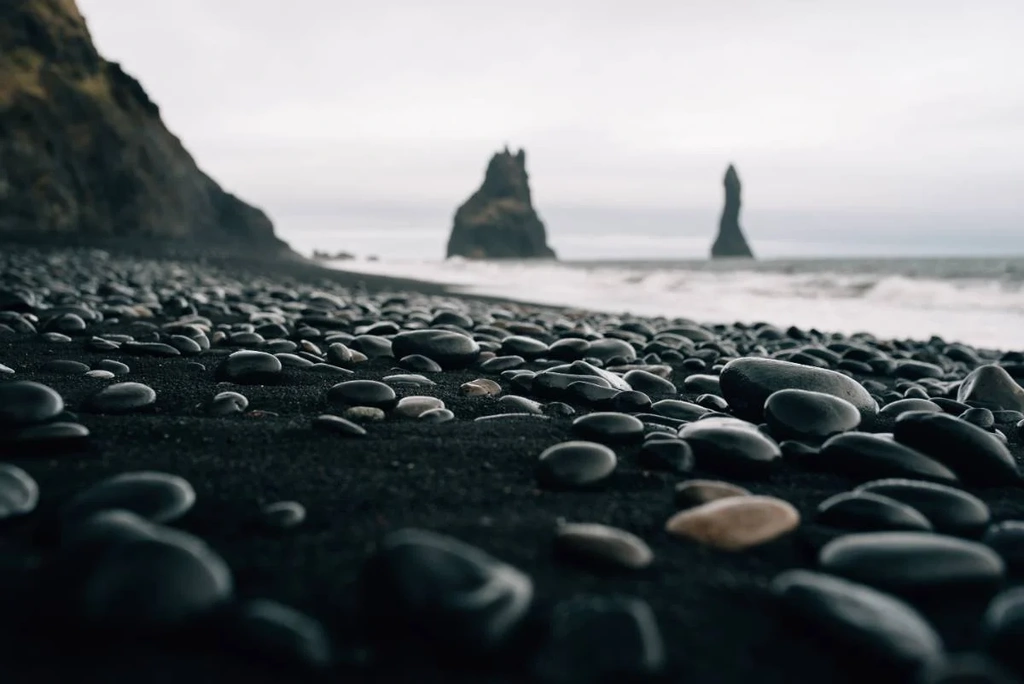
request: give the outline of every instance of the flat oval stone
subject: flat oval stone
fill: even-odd
[[[598,412],[581,416],[572,422],[572,430],[583,439],[601,443],[616,444],[624,442],[639,442],[644,437],[644,423],[637,418],[624,413],[606,412]]]
[[[39,487],[35,480],[24,470],[12,464],[6,463],[0,463],[0,521],[19,516],[26,515],[34,511],[38,503],[39,497]]]
[[[646,469],[678,473],[686,473],[693,469],[695,462],[693,452],[689,444],[682,440],[669,437],[646,440],[638,453],[637,461],[640,466]]]
[[[824,571],[898,594],[910,594],[953,591],[962,588],[990,588],[1002,582],[1006,566],[996,553],[983,544],[941,534],[899,531],[861,533],[844,536],[829,542],[819,552],[819,565]]]
[[[364,564],[360,577],[358,613],[366,627],[366,633],[385,644],[391,645],[407,640],[428,640],[436,647],[458,655],[492,653],[504,645],[522,623],[533,601],[532,579],[517,569],[470,545],[450,537],[419,529],[403,529],[388,534],[379,544],[373,556]]]
[[[165,628],[178,625],[229,600],[233,593],[233,581],[227,563],[202,540],[186,533],[164,528],[156,539],[131,539],[110,546],[90,573],[81,594],[81,605],[84,616],[92,622],[127,627]]]
[[[746,357],[732,360],[723,368],[719,377],[722,393],[737,417],[758,422],[762,421],[764,405],[771,394],[783,389],[801,389],[824,393],[846,400],[860,412],[864,421],[873,420],[878,411],[878,405],[865,388],[853,379],[839,372],[775,359]]]
[[[345,418],[328,414],[322,414],[313,419],[312,428],[345,436],[364,436],[368,433],[363,427]]]
[[[321,623],[313,618],[288,606],[269,600],[257,599],[244,602],[233,613],[230,621],[218,632],[242,655],[249,658],[261,658],[286,667],[298,666],[308,670],[319,671],[326,669],[333,663],[333,649],[330,637]]]
[[[880,408],[879,415],[895,419],[900,415],[909,411],[921,411],[942,412],[942,407],[930,400],[915,398],[898,399]]]
[[[569,488],[584,487],[598,483],[610,476],[616,468],[617,460],[615,452],[602,444],[586,441],[570,441],[554,445],[544,450],[539,457],[537,469],[538,480],[545,486],[556,488]]]
[[[700,505],[720,499],[737,496],[748,496],[752,494],[746,489],[734,484],[722,481],[702,479],[693,479],[676,484],[674,492],[675,505],[679,508],[687,508]]]
[[[970,423],[980,428],[987,430],[991,430],[995,425],[995,418],[993,412],[987,408],[975,407],[969,409],[959,416],[960,420]]]
[[[410,418],[417,418],[427,411],[435,409],[445,408],[444,402],[439,398],[428,396],[407,396],[399,400],[393,411],[394,415]]]
[[[677,513],[668,520],[665,526],[666,531],[672,535],[685,538],[723,551],[740,551],[772,541],[796,529],[800,522],[800,515],[792,505],[783,500],[767,496],[750,495],[721,498]]]
[[[652,406],[652,401],[649,396],[641,392],[633,390],[634,391],[627,391],[619,392],[612,397],[610,405],[610,409],[614,411],[626,413],[638,413],[648,411]]]
[[[389,410],[399,403],[394,389],[384,383],[372,380],[351,380],[336,384],[328,390],[327,399],[330,404],[338,408],[350,406],[366,406]]]
[[[553,608],[548,624],[548,634],[533,662],[533,678],[542,684],[560,684],[658,681],[666,666],[666,653],[663,639],[654,614],[649,605],[641,599],[623,595],[603,596],[582,595],[561,601]]]
[[[620,529],[596,523],[566,523],[558,527],[555,539],[556,549],[560,552],[582,560],[615,567],[630,569],[642,569],[650,565],[653,560],[653,553],[645,542],[635,535]]]
[[[13,442],[20,445],[28,445],[45,449],[54,449],[77,445],[86,441],[90,435],[88,428],[81,424],[70,422],[51,422],[23,428],[14,435]]]
[[[787,612],[801,620],[815,632],[827,636],[854,658],[867,658],[908,674],[940,658],[943,653],[943,641],[926,619],[915,609],[904,601],[861,584],[819,573],[802,570],[788,570],[775,577],[770,588]]]
[[[526,361],[523,357],[516,355],[507,355],[505,356],[499,356],[485,360],[480,365],[481,370],[488,373],[500,373],[507,370],[516,369],[525,365]]]
[[[625,341],[614,338],[604,338],[592,341],[587,349],[587,356],[598,359],[606,365],[608,361],[617,358],[622,359],[626,362],[630,362],[636,360],[637,356],[636,350],[632,345]]]
[[[857,408],[844,399],[824,393],[798,389],[785,389],[773,393],[766,401],[764,408],[764,417],[773,435],[778,439],[792,439],[816,442],[823,441],[834,435],[854,430],[861,422],[861,415]]]
[[[419,373],[438,373],[444,370],[436,361],[420,354],[410,354],[400,358],[398,364],[401,368]]]
[[[454,420],[455,416],[452,411],[446,408],[437,408],[435,409],[431,409],[420,414],[418,418],[421,421],[429,423],[442,423]]]
[[[623,378],[630,386],[634,390],[641,392],[650,396],[673,395],[678,393],[676,386],[671,382],[654,374],[641,369],[636,369],[626,372]]]
[[[96,379],[107,380],[114,379],[116,376],[112,372],[104,370],[90,370],[86,372],[85,371],[84,376],[89,378]]]
[[[156,392],[147,385],[135,382],[123,382],[107,386],[91,397],[86,404],[87,409],[94,412],[114,414],[135,412],[153,405],[156,401]]]
[[[665,399],[652,404],[651,410],[658,414],[686,421],[695,421],[699,419],[703,416],[712,412],[709,409],[694,403],[673,399]]]
[[[248,399],[243,395],[239,393],[231,391],[224,391],[215,395],[207,406],[207,411],[210,415],[219,416],[225,416],[244,412],[248,406]]]
[[[45,362],[40,368],[41,372],[67,376],[83,375],[90,370],[89,366],[81,362],[70,360],[57,359]]]
[[[856,531],[932,531],[932,525],[924,515],[912,507],[891,498],[870,492],[844,492],[825,500],[818,506],[816,520],[820,524]]]
[[[500,353],[506,355],[513,355],[522,357],[527,360],[537,359],[545,355],[549,349],[548,345],[541,341],[530,337],[518,335],[512,335],[501,341]]]
[[[870,479],[886,477],[918,478],[950,483],[958,482],[956,474],[945,465],[914,449],[891,439],[868,433],[852,432],[834,436],[824,443],[816,456],[810,457],[805,465],[812,464],[819,469],[860,479]]]
[[[18,427],[42,423],[57,417],[64,409],[64,401],[60,394],[46,385],[29,381],[13,381],[0,383],[0,426]]]
[[[260,351],[242,350],[233,353],[226,357],[218,367],[215,373],[218,380],[231,382],[239,384],[264,384],[276,382],[281,374],[283,366],[280,360],[272,354]]]
[[[306,509],[301,503],[294,501],[280,501],[266,505],[262,508],[261,512],[264,523],[272,529],[291,529],[301,524],[306,519]]]
[[[102,370],[110,372],[116,376],[126,375],[130,372],[130,368],[124,363],[108,359],[104,359],[93,364],[93,370]]]
[[[353,406],[345,409],[342,413],[342,418],[359,423],[378,422],[385,420],[386,414],[382,409],[374,407],[362,406]]]
[[[959,536],[976,537],[981,534],[990,521],[990,511],[985,503],[968,492],[945,485],[923,481],[900,479],[884,479],[866,483],[856,488],[855,492],[869,492],[885,496],[909,505],[924,515],[938,532]]]
[[[949,467],[965,482],[983,485],[1010,485],[1018,483],[1021,479],[1016,463],[1008,448],[991,434],[981,428],[943,413],[919,412],[907,412],[898,418],[892,431],[897,441],[918,450]]]
[[[770,473],[781,458],[781,450],[775,442],[757,430],[753,425],[737,419],[720,417],[711,417],[685,425],[679,430],[679,436],[689,443],[695,456],[697,467],[719,473],[741,476],[761,477]]]
[[[81,520],[101,511],[116,509],[126,510],[155,523],[169,523],[182,517],[193,507],[196,497],[193,486],[182,477],[157,471],[135,471],[112,476],[95,484],[73,497],[61,510],[61,517],[65,521]]]
[[[496,396],[501,394],[502,388],[497,382],[486,378],[481,378],[462,384],[459,389],[461,394],[468,396]]]
[[[497,403],[504,410],[508,412],[520,412],[539,415],[544,413],[543,406],[538,402],[516,395],[507,395],[499,399]]]
[[[479,358],[481,350],[477,342],[466,335],[446,330],[427,329],[400,332],[393,337],[391,341],[394,356],[400,359],[409,355],[418,354],[433,360],[444,369],[457,369],[469,367]]]
[[[989,364],[978,367],[965,377],[957,392],[957,401],[964,403],[971,402],[975,405],[995,410],[1011,410],[1024,412],[1024,388],[1003,367]]]
[[[436,386],[435,382],[424,376],[419,374],[399,374],[386,376],[381,380],[390,386],[419,387],[429,387]]]

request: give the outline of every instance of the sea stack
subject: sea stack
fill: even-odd
[[[711,258],[753,258],[753,254],[744,236],[739,223],[739,214],[741,206],[741,184],[734,166],[730,164],[724,177],[725,203],[720,222],[719,232],[711,248]]]
[[[511,259],[556,258],[554,251],[547,245],[545,228],[532,204],[525,163],[525,151],[521,149],[514,155],[507,148],[494,155],[489,162],[482,186],[457,210],[447,248],[447,257],[456,256],[477,259]]]
[[[158,106],[151,101],[137,80],[99,54],[74,0],[2,0],[0,10],[0,238],[66,244],[90,242],[196,244],[206,247],[221,244],[251,252],[287,252],[287,246],[274,235],[272,224],[264,212],[231,195],[200,170],[178,139],[164,127]]]

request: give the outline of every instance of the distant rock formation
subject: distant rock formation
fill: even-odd
[[[739,214],[741,206],[741,184],[734,166],[730,164],[724,177],[725,197],[725,203],[720,222],[719,232],[711,248],[711,258],[753,258],[753,254],[744,236],[739,223]]]
[[[488,165],[483,184],[456,212],[452,231],[447,246],[447,257],[456,256],[479,259],[524,258],[556,258],[554,251],[547,245],[545,228],[532,205],[527,173],[525,167],[525,150],[520,150],[514,156],[507,148],[494,155]]]
[[[24,237],[66,244],[94,237],[121,241],[137,238],[206,244],[229,243],[254,251],[284,251],[288,247],[275,236],[271,222],[262,211],[223,191],[216,182],[199,170],[178,139],[163,126],[158,107],[150,100],[139,83],[117,64],[105,61],[94,47],[86,23],[73,0],[0,0],[0,238]]]

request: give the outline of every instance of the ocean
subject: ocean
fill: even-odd
[[[389,259],[370,260],[361,258],[330,262],[331,266],[348,271],[403,277],[446,284],[456,292],[503,297],[534,303],[649,316],[684,317],[703,323],[762,322],[845,333],[868,332],[883,338],[922,339],[933,335],[983,348],[1024,351],[1024,257],[1005,258],[784,259],[749,262],[668,261],[566,261],[556,262]]]

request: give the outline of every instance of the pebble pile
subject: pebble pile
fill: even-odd
[[[564,311],[402,292],[370,292],[271,276],[241,277],[213,267],[120,258],[101,252],[13,252],[0,256],[0,589],[3,614],[15,624],[56,621],[78,634],[104,629],[159,643],[180,634],[289,670],[336,672],[369,680],[413,657],[442,672],[456,661],[519,681],[562,682],[641,681],[699,670],[691,681],[730,681],[692,664],[669,606],[689,570],[684,557],[711,571],[702,587],[758,604],[765,630],[812,635],[842,663],[868,666],[898,682],[1010,681],[1024,669],[1024,531],[1024,491],[1020,468],[1024,435],[1024,352],[975,349],[942,340],[888,340],[758,324],[727,325]],[[362,558],[343,585],[351,611],[344,619],[312,600],[299,606],[253,592],[274,564],[234,567],[240,537],[298,544],[310,559],[370,535],[376,543],[351,550]],[[222,436],[208,452],[247,471],[266,469],[266,490],[247,490],[248,520],[219,513],[227,484],[195,476],[206,468],[173,444],[205,429]],[[352,521],[327,515],[273,474],[308,467],[313,487],[391,468],[390,481],[350,508]],[[437,495],[447,523],[430,530],[402,511],[396,483],[413,480],[423,501]],[[452,495],[445,482],[500,481],[506,497],[481,501],[471,485]],[[511,559],[502,532],[527,524],[534,551]],[[931,618],[934,605],[963,600],[982,607],[938,621]],[[443,456],[468,444],[472,473],[454,473]],[[109,470],[108,453],[130,448],[138,457],[131,467]],[[303,557],[287,555],[276,572],[302,572]],[[757,665],[757,647],[737,643],[735,652]],[[804,681],[797,662],[784,681]]]

